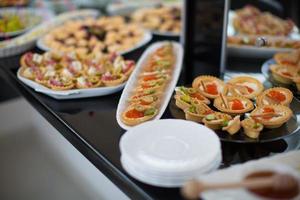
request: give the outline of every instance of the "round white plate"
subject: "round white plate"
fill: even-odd
[[[136,162],[146,170],[149,169],[150,171],[171,172],[177,173],[196,170],[213,162],[214,162],[220,152],[220,142],[218,136],[210,129],[202,125],[190,121],[174,119],[166,119],[162,120],[150,121],[139,125],[129,130],[121,137],[120,144],[120,148],[122,155],[126,155],[130,160]]]
[[[135,69],[129,78],[128,83],[125,87],[122,94],[120,99],[118,105],[116,116],[118,124],[124,129],[129,129],[134,126],[129,126],[123,123],[121,119],[122,112],[127,108],[128,104],[128,100],[132,94],[132,92],[136,86],[137,81],[142,70],[144,66],[148,60],[149,55],[159,48],[163,45],[171,41],[165,41],[161,42],[158,42],[151,45],[143,54],[138,61]],[[155,120],[159,119],[163,114],[167,106],[172,95],[180,74],[182,66],[183,54],[183,49],[180,43],[175,42],[171,42],[173,46],[176,60],[173,73],[171,79],[168,84],[168,85],[165,89],[164,94],[160,102],[161,104],[159,109],[159,113],[152,119]]]
[[[37,92],[39,92],[54,98],[57,99],[74,99],[91,97],[108,95],[114,93],[115,93],[123,89],[126,83],[126,82],[120,85],[113,87],[103,87],[84,89],[76,89],[60,91],[56,91],[48,88],[38,83],[23,77],[20,74],[20,67],[17,73],[17,75],[18,79],[28,86],[32,88]]]

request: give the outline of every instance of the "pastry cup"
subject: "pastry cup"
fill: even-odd
[[[181,99],[182,95],[175,95],[174,97],[176,101],[175,102],[176,106],[181,109],[184,110],[190,107],[191,106],[191,102],[189,103],[185,101],[184,101]]]
[[[280,83],[285,84],[292,84],[293,82],[293,75],[297,73],[295,67],[290,67],[274,64],[275,65],[271,65],[270,68],[271,73],[274,79],[275,80]],[[292,76],[289,76],[282,73],[284,72],[288,73]]]
[[[130,68],[129,70],[124,73],[123,73],[127,78],[127,80],[135,68],[135,62]],[[127,62],[126,60],[125,63]]]
[[[240,129],[241,128],[240,115],[236,116],[231,120],[227,123],[229,124],[221,129],[224,131],[226,131],[231,135],[233,135],[237,133]]]
[[[200,101],[197,105],[193,105],[188,108],[187,108],[184,110],[185,116],[186,119],[192,121],[200,123],[202,123],[204,117],[208,114],[210,114],[214,112],[214,111],[209,108],[205,103],[201,102]],[[195,110],[195,112],[191,112],[191,108],[194,108]]]
[[[190,88],[182,86],[180,87],[176,87],[175,90],[176,94],[179,95],[187,95],[191,97],[193,99],[195,99],[208,105],[210,104],[210,100],[203,95],[197,90],[194,88]],[[198,99],[197,97],[198,95]],[[202,98],[199,98],[200,97]]]
[[[286,105],[284,106],[289,106],[293,98],[293,94],[289,89],[281,87],[276,87],[272,88],[265,90],[262,94],[257,97],[256,102],[257,106],[268,105],[277,104]],[[286,99],[285,100],[280,102],[280,103],[273,100],[269,97],[267,96],[271,91],[275,91],[279,92],[284,95]]]
[[[263,129],[264,128],[262,124],[261,123],[257,123],[256,121],[251,118],[247,118],[245,119],[241,122],[241,126],[243,127],[245,135],[246,135],[251,138],[255,139],[259,137],[260,133]]]
[[[208,115],[205,117],[204,116],[202,123],[203,121],[204,125],[213,130],[217,130],[221,129],[224,125],[224,122],[227,122],[233,118],[229,115],[224,113],[219,112],[215,112],[209,115],[212,115],[216,118],[213,120],[209,120],[207,119]]]
[[[291,52],[283,52],[277,53],[274,55],[274,59],[277,63],[281,65],[293,67],[297,66],[297,64],[299,57],[299,52],[297,51],[293,51]]]
[[[75,84],[72,82],[74,81],[68,80],[63,81],[63,86],[61,86],[55,85],[51,83],[51,79],[49,79],[47,83],[47,86],[52,89],[55,90],[59,91],[62,90],[67,90],[71,89],[75,87]]]
[[[126,76],[122,74],[117,75],[120,76],[116,79],[112,80],[108,80],[102,79],[102,83],[103,82],[105,86],[112,86],[110,87],[115,86],[122,84],[126,79]]]
[[[226,96],[223,98],[227,101],[229,108],[226,108],[221,97],[219,97],[214,100],[214,104],[213,104],[215,108],[216,108],[220,111],[231,115],[237,115],[245,113],[250,111],[254,109],[254,105],[253,105],[252,101],[245,97],[241,96]],[[231,106],[231,102],[236,99],[240,101],[243,103],[244,109],[238,110],[234,110],[230,108]]]
[[[78,89],[82,89],[93,88],[100,87],[102,84],[101,79],[99,77],[95,76],[91,77],[84,77],[85,81],[89,83],[89,85],[85,84],[85,85],[80,84],[77,80],[76,82],[76,86]]]
[[[158,97],[160,94],[161,96],[161,91],[157,90],[149,90],[147,91],[141,91],[134,93],[133,94],[129,99],[129,102],[132,102],[137,101],[143,97],[146,96],[150,95],[154,95]]]
[[[126,125],[133,126],[142,123],[151,119],[156,115],[157,115],[158,111],[155,107],[151,106],[143,106],[139,105],[139,109],[145,109],[143,110],[150,109],[155,109],[154,113],[151,115],[146,115],[142,117],[138,118],[130,118],[126,116],[126,113],[131,110],[134,109],[137,105],[135,104],[133,105],[128,106],[122,114],[121,118],[122,122],[126,124]]]
[[[35,75],[33,69],[29,67],[21,66],[20,70],[20,74],[21,76],[31,80],[34,80],[35,79]]]
[[[197,76],[199,77],[195,78],[192,84],[192,87],[200,91],[200,93],[204,95],[206,97],[210,99],[214,99],[218,97],[219,97],[220,93],[225,94],[227,93],[227,89],[225,83],[221,80],[213,76],[201,75],[203,76]],[[202,85],[203,82],[205,86],[206,83],[211,83],[209,82],[214,82],[217,86],[218,94],[213,94],[207,93],[204,89]]]
[[[250,116],[256,120],[257,121],[264,125],[264,127],[272,129],[273,128],[277,128],[281,126],[285,123],[291,118],[293,114],[292,110],[288,107],[281,105],[266,105],[262,106],[259,106],[250,113]],[[266,119],[262,117],[255,117],[255,115],[263,114],[263,110],[266,108],[270,108],[274,109],[275,113],[276,114],[280,114],[280,116],[275,116],[269,119]]]
[[[146,106],[155,106],[159,103],[159,99],[158,95],[147,95],[145,96],[144,96],[134,100],[130,100],[130,102],[129,100],[130,104],[136,104]]]
[[[256,98],[257,96],[263,92],[264,88],[263,84],[258,80],[254,78],[247,76],[241,76],[230,79],[228,82],[229,84],[227,85],[228,89],[228,93],[229,92],[234,96],[236,96],[241,95],[247,98],[252,99]],[[243,87],[240,89],[247,90],[248,94],[246,93],[242,93],[239,91],[239,87]],[[249,92],[247,88],[247,87],[251,88],[253,91],[254,92]],[[237,85],[239,86],[236,86]]]

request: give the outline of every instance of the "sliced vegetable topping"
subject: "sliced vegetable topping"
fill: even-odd
[[[205,120],[212,121],[210,120],[215,120],[216,118],[214,114],[210,114],[205,117],[207,119]]]
[[[146,109],[144,113],[145,116],[154,115],[157,109],[155,108],[148,108],[150,109]]]

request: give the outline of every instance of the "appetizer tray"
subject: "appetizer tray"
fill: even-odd
[[[280,83],[274,79],[270,71],[270,67],[272,64],[276,64],[276,61],[274,59],[270,59],[266,61],[262,64],[261,71],[262,73],[268,81],[274,86],[287,88],[291,90],[293,93],[295,97],[299,99],[300,95],[300,93],[297,89],[297,87],[293,84],[286,84]]]
[[[152,38],[151,32],[144,29],[143,28],[132,23],[127,23],[123,17],[119,16],[114,16],[110,17],[90,18],[73,21],[72,20],[68,21],[50,32],[38,40],[37,45],[39,48],[45,51],[60,51],[65,52],[74,51],[79,52],[82,54],[86,54],[86,52],[92,52],[101,51],[105,53],[115,52],[119,54],[125,54],[135,50],[147,44]],[[61,31],[65,31],[65,34],[62,34]],[[111,30],[112,28],[117,30]],[[77,33],[73,33],[74,30]]]
[[[289,51],[292,49],[288,48],[284,48],[264,47],[259,47],[247,45],[241,45],[227,44],[228,53],[232,55],[238,56],[249,57],[258,57],[265,58],[273,56],[275,53],[285,51]],[[228,23],[227,34],[229,36],[233,36],[237,33],[233,26],[233,18],[236,16],[235,11],[229,11]],[[300,40],[300,36],[298,28],[295,26],[292,31],[288,38],[298,40]]]
[[[300,101],[295,98],[293,98],[293,100],[290,105],[290,107],[293,111],[294,113],[292,117],[285,124],[278,128],[272,129],[267,129],[265,128],[261,133],[259,139],[254,139],[247,137],[244,133],[243,135],[243,130],[241,130],[237,133],[233,135],[231,135],[226,132],[221,130],[217,130],[215,131],[219,137],[222,141],[238,143],[258,143],[269,142],[279,140],[289,136],[300,131]],[[171,113],[174,118],[181,119],[185,119],[185,113],[179,108],[175,105],[175,99],[173,98],[172,97],[169,107]]]
[[[168,105],[170,99],[172,95],[180,74],[182,66],[183,55],[183,51],[182,47],[179,43],[175,42],[164,41],[155,43],[148,48],[143,54],[139,60],[134,71],[130,77],[124,89],[119,102],[116,115],[117,121],[120,126],[124,129],[129,130],[132,126],[126,125],[122,120],[122,114],[129,105],[129,100],[132,95],[138,81],[139,77],[143,71],[146,64],[147,64],[149,56],[153,53],[158,49],[168,44],[172,44],[173,50],[173,54],[175,58],[174,62],[173,71],[171,75],[170,74],[170,79],[165,88],[159,100],[159,108],[155,116],[150,120],[155,120],[160,119]]]
[[[38,83],[31,80],[25,78],[20,75],[20,68],[17,73],[17,75],[18,79],[28,86],[35,90],[37,92],[39,92],[54,98],[57,99],[74,99],[90,97],[101,96],[107,95],[118,92],[119,91],[123,89],[126,83],[127,82],[125,82],[120,85],[112,87],[101,87],[97,88],[81,89],[76,89],[61,91],[56,91],[48,88]]]

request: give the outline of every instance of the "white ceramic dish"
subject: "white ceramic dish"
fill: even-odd
[[[131,52],[145,45],[152,39],[152,35],[150,31],[145,30],[144,35],[144,36],[140,42],[135,46],[125,51],[117,52],[119,54],[123,55],[127,53]],[[53,49],[47,46],[44,42],[44,37],[40,38],[37,42],[37,44],[38,48],[39,48],[45,51],[52,51]]]
[[[122,112],[125,110],[128,105],[128,100],[132,94],[132,92],[136,86],[137,79],[147,61],[148,58],[150,54],[163,45],[170,41],[164,41],[162,42],[158,42],[151,45],[143,54],[139,60],[134,71],[130,77],[127,84],[124,89],[120,99],[118,105],[116,116],[118,124],[124,129],[128,129],[133,127],[129,126],[123,123],[121,119]],[[182,45],[176,42],[170,42],[173,44],[174,52],[176,59],[176,60],[173,73],[171,79],[168,84],[168,85],[165,89],[165,93],[162,97],[161,101],[161,105],[158,114],[152,119],[155,120],[160,119],[160,118],[163,114],[167,106],[172,95],[180,74],[182,66],[183,54],[183,50]]]
[[[123,89],[126,83],[126,82],[118,86],[112,87],[104,87],[85,89],[77,89],[61,91],[56,91],[48,88],[42,85],[31,80],[25,78],[20,75],[20,68],[17,73],[17,75],[18,79],[28,86],[32,88],[37,92],[39,92],[47,95],[56,99],[74,99],[90,97],[101,96],[107,95],[118,92],[119,91]]]
[[[256,57],[265,58],[272,57],[275,53],[279,52],[290,51],[293,49],[285,48],[276,48],[260,47],[244,45],[234,45],[228,44],[227,49],[229,54],[231,55],[247,57]],[[233,19],[235,15],[235,11],[229,11],[228,22],[227,34],[228,36],[232,36],[236,34],[236,32],[233,26]],[[300,40],[300,36],[299,31],[297,27],[294,27],[293,31],[288,37],[292,39],[295,39]]]
[[[0,8],[0,11],[1,15],[14,15],[22,17],[22,16],[26,16],[32,18],[36,17],[40,17],[40,21],[35,22],[37,23],[32,23],[30,20],[26,26],[26,28],[18,31],[4,33],[0,32],[0,37],[10,37],[14,36],[19,35],[29,30],[35,26],[44,22],[45,21],[50,20],[54,15],[55,14],[51,11],[47,9],[37,8],[13,8],[9,7],[11,8]]]
[[[215,133],[210,129],[202,125],[190,121],[173,119],[166,119],[164,120],[150,121],[137,126],[129,130],[121,137],[120,144],[120,148],[122,156],[121,161],[124,168],[131,176],[145,183],[157,186],[166,187],[177,187],[182,185],[185,181],[218,168],[221,161],[221,148],[219,139]]]

